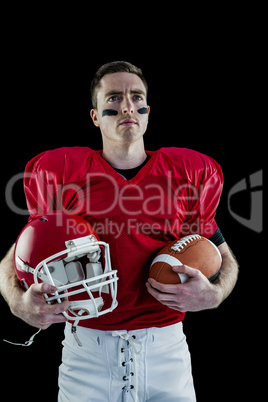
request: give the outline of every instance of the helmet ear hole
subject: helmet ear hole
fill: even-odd
[[[77,282],[85,279],[85,275],[81,262],[77,261],[73,261],[71,262],[70,262],[65,265],[65,269],[68,280],[71,283]]]

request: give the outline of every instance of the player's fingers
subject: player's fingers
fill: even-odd
[[[49,294],[56,292],[57,288],[56,287],[46,283],[42,283],[38,284],[33,284],[31,287],[31,292],[37,295],[41,295],[45,293],[51,293]]]
[[[68,309],[70,303],[67,299],[66,301],[52,305],[47,304],[43,307],[41,316],[40,314],[39,317],[39,328],[46,329],[52,324],[64,322],[68,321],[67,320],[67,319],[62,313]]]
[[[53,324],[65,322],[67,321],[63,314],[48,314],[41,317],[40,316],[39,322],[37,327],[43,329],[43,330],[48,328]]]
[[[159,291],[150,284],[152,283],[149,283],[149,280],[146,284],[147,290],[152,296],[158,300],[159,300],[159,299],[161,295]]]
[[[163,292],[160,290],[159,290],[149,283],[149,280],[146,284],[147,289],[149,293],[159,301],[162,302],[167,301],[174,300],[174,293],[167,292]],[[159,286],[159,283],[157,281],[156,286],[160,287]]]
[[[190,267],[186,265],[182,265],[178,266],[173,266],[172,268],[174,272],[183,274],[188,276],[189,277],[196,277],[198,274],[198,270]]]
[[[48,305],[49,307],[50,314],[54,314],[56,315],[60,314],[64,312],[69,309],[70,303],[68,300],[66,300],[61,303],[56,303],[52,305]]]
[[[52,314],[51,316],[50,314],[49,320],[50,324],[59,323],[66,322],[67,320],[67,318],[62,314]]]
[[[175,304],[171,303],[165,303],[166,306],[170,308],[181,312],[185,312],[186,311],[183,306],[183,305],[178,304],[174,303]]]
[[[159,282],[152,278],[149,278],[148,281],[151,287],[157,290],[162,293],[166,293],[177,294],[179,290],[177,284],[163,284]]]

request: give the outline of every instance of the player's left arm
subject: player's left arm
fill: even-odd
[[[185,312],[188,311],[197,311],[214,308],[218,307],[229,295],[232,291],[236,283],[238,275],[238,264],[232,252],[225,241],[220,245],[218,247],[222,256],[222,264],[219,275],[214,283],[212,283],[198,270],[192,268],[185,265],[173,267],[173,270],[178,273],[182,273],[188,275],[188,280],[183,284],[174,284],[172,285],[160,283],[151,278],[148,281],[146,285],[148,292],[160,302],[165,305],[176,310]]]
[[[218,248],[222,257],[222,264],[219,275],[215,281],[214,281],[213,285],[215,285],[220,294],[219,304],[218,305],[228,297],[234,288],[238,278],[239,266],[237,261],[233,253],[229,247],[226,242],[225,242],[218,246]]]

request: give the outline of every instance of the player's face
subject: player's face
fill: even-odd
[[[97,109],[91,110],[91,116],[95,125],[100,127],[104,141],[105,140],[120,142],[132,142],[142,137],[146,130],[148,122],[149,106],[147,106],[146,94],[146,90],[142,81],[137,75],[123,72],[110,74],[104,76],[101,81],[101,86],[97,94]]]

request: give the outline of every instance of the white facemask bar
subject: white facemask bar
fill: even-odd
[[[95,310],[94,315],[90,314],[83,316],[81,316],[72,311],[75,317],[70,315],[66,312],[63,312],[63,315],[69,320],[76,320],[76,317],[80,317],[79,320],[83,320],[88,319],[93,317],[97,317],[112,311],[117,307],[118,303],[115,298],[117,291],[117,282],[118,278],[116,276],[117,272],[118,271],[114,270],[109,273],[106,273],[98,276],[97,278],[104,281],[98,284],[94,283],[90,286],[90,282],[96,282],[96,277],[91,278],[80,281],[74,284],[70,284],[58,287],[55,295],[50,297],[46,297],[48,303],[50,303],[56,299],[58,303],[62,303],[62,299],[66,299],[66,297],[70,297],[77,294],[86,292],[91,302],[92,302]],[[104,310],[98,311],[98,307],[92,294],[91,290],[99,286],[99,297],[101,294],[101,290],[105,285],[109,285],[110,290],[112,298],[112,303],[110,307]],[[83,286],[83,288],[78,289],[65,293],[68,289],[73,288],[79,286]],[[85,300],[85,306],[89,301],[89,300]],[[72,300],[71,302],[70,309],[72,309]],[[108,276],[111,279],[105,280]],[[74,300],[73,306],[75,306],[75,302]],[[59,293],[64,292],[61,294]]]

